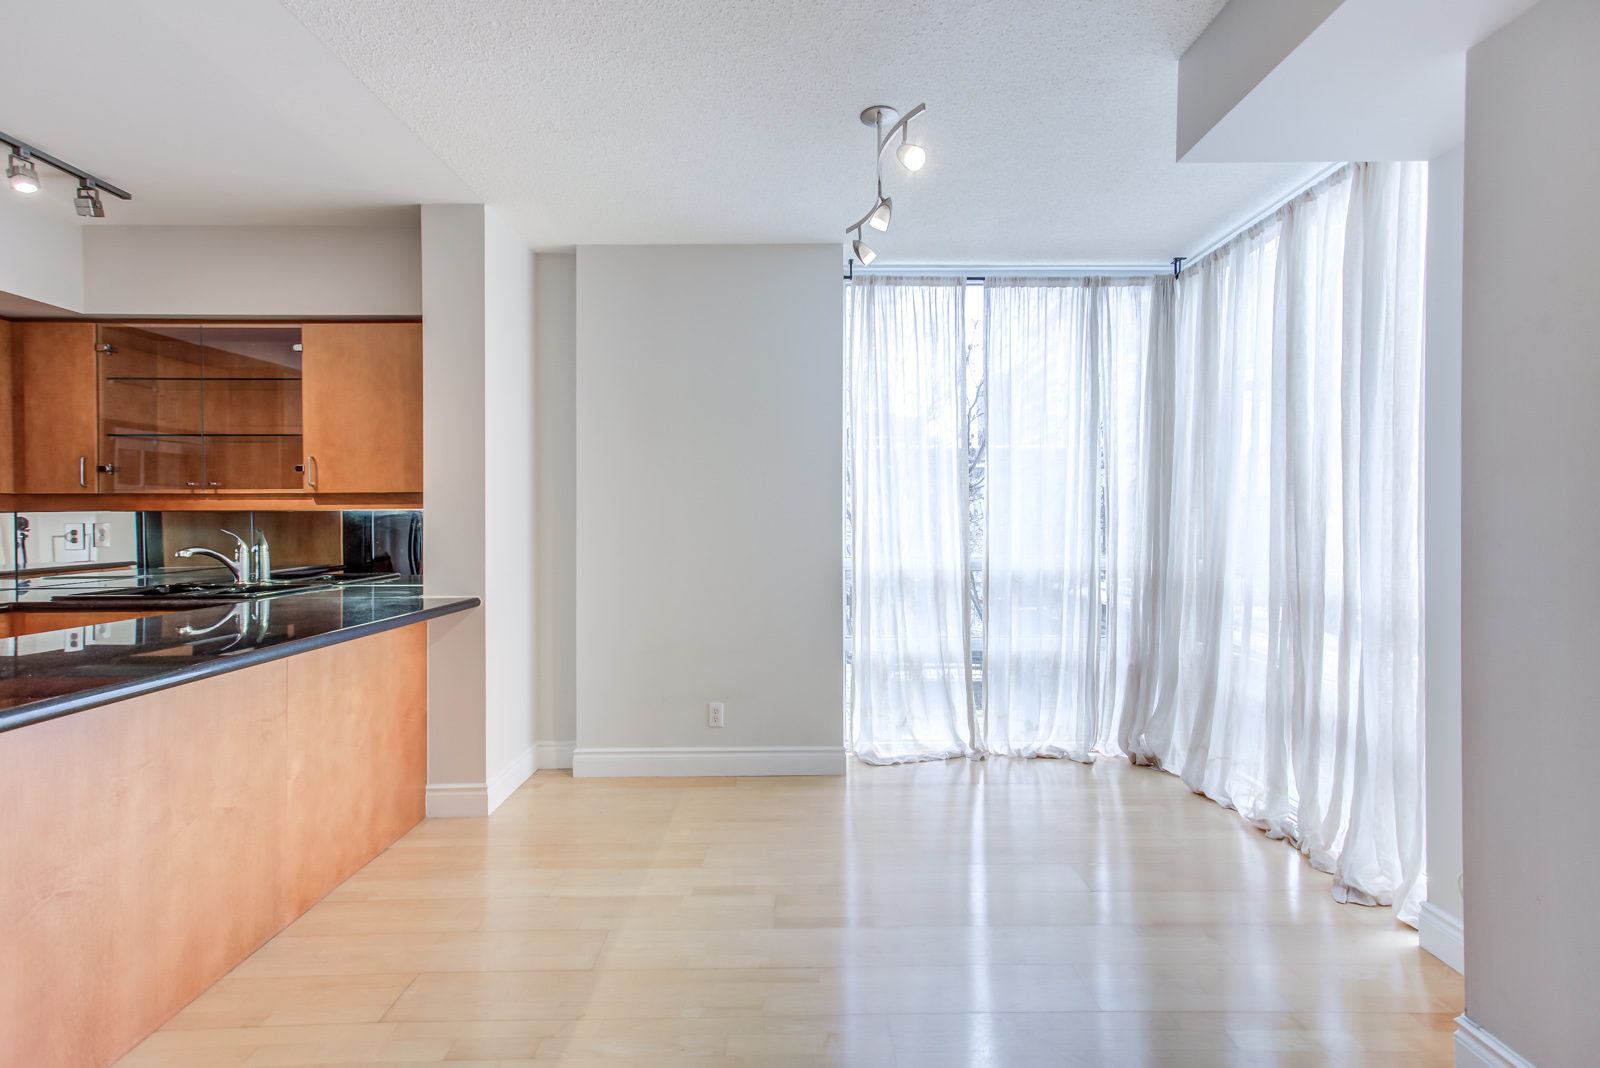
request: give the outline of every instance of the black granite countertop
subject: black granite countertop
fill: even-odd
[[[476,597],[425,596],[418,578],[356,583],[225,606],[221,605],[0,638],[0,732],[391,629],[474,608],[482,602]],[[58,595],[170,581],[175,574],[194,579],[199,570],[132,572],[112,576],[62,575],[0,588],[0,612],[25,611],[37,622],[36,612],[61,610],[49,600]]]

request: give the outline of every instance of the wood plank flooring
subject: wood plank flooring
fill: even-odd
[[[1390,910],[1335,904],[1328,877],[1167,774],[1106,759],[1091,767],[1064,761],[960,761],[886,768],[856,765],[842,778],[575,780],[566,772],[540,772],[488,820],[428,820],[368,865],[120,1061],[121,1068],[375,1065],[780,1068],[838,1065],[902,1068],[1450,1065],[1453,1018],[1463,1010],[1462,978],[1423,952]]]

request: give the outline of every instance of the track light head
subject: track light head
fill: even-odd
[[[908,171],[915,172],[920,170],[926,162],[926,152],[921,146],[908,142],[904,142],[896,150],[897,157],[901,163]]]
[[[853,242],[853,250],[857,259],[864,266],[870,265],[877,257],[877,254],[859,238]]]
[[[104,216],[104,208],[100,198],[99,191],[93,184],[86,182],[80,182],[74,204],[76,213],[80,216],[99,218]]]
[[[11,153],[8,158],[7,179],[15,191],[22,193],[33,193],[39,190],[39,181],[36,169],[31,159],[26,156]]]
[[[883,197],[867,219],[867,224],[878,231],[888,231],[892,213],[892,198]]]

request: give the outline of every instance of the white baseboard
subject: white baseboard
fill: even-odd
[[[1532,1063],[1518,1054],[1486,1030],[1473,1022],[1465,1014],[1456,1018],[1458,1029],[1455,1034],[1455,1068],[1536,1068]]]
[[[512,793],[532,776],[537,767],[535,746],[531,746],[515,758],[493,777],[487,785],[487,812],[491,813],[501,805]]]
[[[443,783],[429,784],[426,789],[425,813],[429,818],[479,818],[488,816],[536,771],[536,747],[530,747],[499,771],[489,783]]]
[[[1464,931],[1461,919],[1446,912],[1429,902],[1422,902],[1417,924],[1421,948],[1461,974],[1465,974],[1464,945]]]
[[[573,768],[575,741],[543,741],[535,744],[538,769],[569,769]]]
[[[657,748],[577,748],[573,754],[572,769],[575,777],[749,776],[843,775],[846,767],[846,752],[842,746],[794,747]]]
[[[463,818],[488,816],[488,789],[486,783],[440,783],[428,785],[426,789],[425,812],[429,818]]]

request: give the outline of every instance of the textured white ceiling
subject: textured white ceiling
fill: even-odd
[[[593,243],[844,241],[842,228],[872,205],[872,135],[856,117],[869,104],[928,105],[913,131],[930,155],[925,170],[909,176],[889,156],[885,183],[897,206],[891,232],[870,238],[887,263],[1152,263],[1192,251],[1316,171],[1306,164],[1180,164],[1174,161],[1177,59],[1221,7],[1223,0],[790,0],[543,0],[283,0],[285,6],[482,198],[538,249]]]
[[[106,197],[106,218],[86,225],[164,224],[339,223],[415,223],[418,202],[472,199],[473,192],[291,14],[274,0],[73,0],[69,3],[0,0],[0,39],[6,46],[5,88],[0,94],[0,129],[134,193],[132,203]],[[37,196],[23,197],[0,189],[14,207],[71,222],[74,179],[42,166],[43,187]]]

